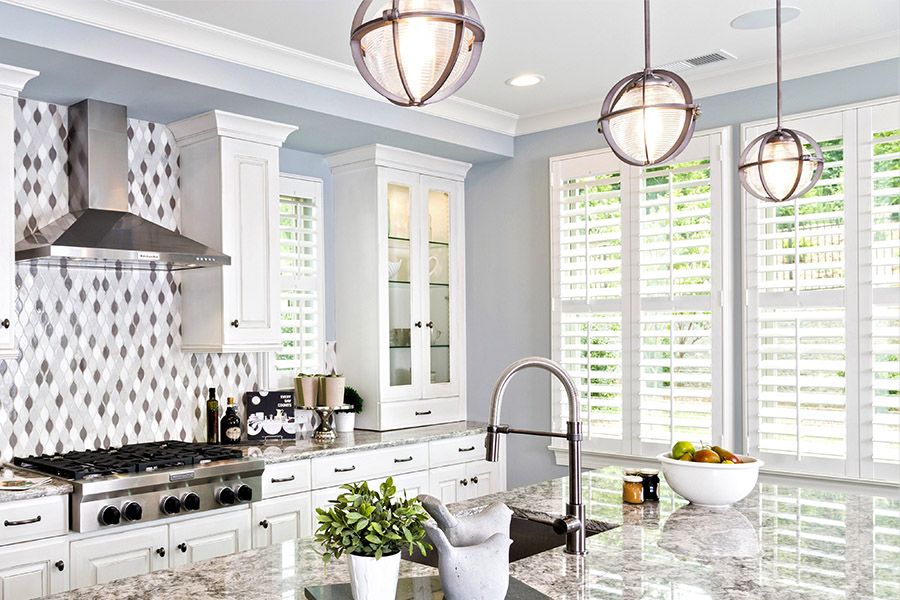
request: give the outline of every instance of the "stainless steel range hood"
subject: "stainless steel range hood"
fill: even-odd
[[[27,261],[42,264],[94,267],[119,267],[144,270],[174,270],[231,265],[230,257],[203,244],[128,212],[127,115],[125,107],[88,99],[69,107],[69,213],[17,242],[15,249],[15,261]]]

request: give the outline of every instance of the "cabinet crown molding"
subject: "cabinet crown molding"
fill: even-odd
[[[4,64],[0,64],[0,95],[17,97],[24,87],[30,80],[39,75],[39,71],[36,71]]]
[[[377,144],[370,145],[327,155],[325,158],[333,172],[344,171],[371,166],[380,166],[462,181],[472,165],[468,163],[428,155],[404,149]]]
[[[270,121],[218,110],[212,110],[176,122],[170,123],[168,127],[179,145],[185,146],[219,137],[226,137],[280,147],[289,134],[297,130],[297,126]]]

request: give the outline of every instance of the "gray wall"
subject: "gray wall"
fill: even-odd
[[[513,158],[474,165],[466,181],[467,322],[468,412],[470,419],[487,420],[490,394],[497,376],[510,362],[528,355],[551,356],[550,322],[549,157],[599,148],[606,145],[592,122],[516,137]],[[891,60],[784,82],[784,111],[790,114],[900,94],[900,60]],[[703,114],[697,125],[700,130],[732,125],[734,144],[732,164],[736,167],[740,152],[740,123],[774,117],[775,84],[701,99]],[[502,421],[521,428],[546,429],[550,426],[551,389],[548,375],[527,373],[512,382],[506,397]],[[549,440],[520,436],[509,436],[508,481],[510,488],[566,474],[564,469],[554,465],[552,454],[546,450]],[[740,421],[742,392],[740,338],[734,337],[735,365],[734,408],[737,420],[734,439],[743,440]],[[740,272],[740,219],[736,220],[732,240],[735,253],[734,272]],[[740,277],[735,278],[735,319],[740,323]],[[736,176],[731,200],[738,216],[740,199],[738,180]]]

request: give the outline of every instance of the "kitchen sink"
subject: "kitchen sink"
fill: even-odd
[[[520,516],[520,514],[530,512],[519,509],[513,509],[516,514],[512,517],[510,527],[510,536],[513,542],[510,548],[510,562],[514,562],[565,544],[566,540],[565,534],[557,534],[550,525]],[[411,556],[405,549],[402,553],[402,558],[417,563],[437,567],[438,563],[438,549],[431,550],[425,557],[416,549]],[[592,520],[588,520],[585,536],[589,537],[615,527],[614,525]]]

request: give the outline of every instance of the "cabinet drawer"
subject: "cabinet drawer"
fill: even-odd
[[[311,490],[310,460],[305,460],[294,461],[267,465],[263,473],[262,492],[263,499]]]
[[[380,406],[382,429],[389,430],[451,422],[461,420],[459,412],[460,401],[457,397],[422,400],[384,403]]]
[[[485,434],[478,434],[463,437],[438,440],[430,442],[430,463],[432,468],[484,459],[485,455]]]
[[[369,451],[351,453],[312,459],[312,486],[316,489],[339,485],[349,482],[365,480],[428,469],[428,446],[424,443],[406,445]]]
[[[66,534],[68,530],[68,495],[59,495],[28,500],[14,501],[0,504],[0,546],[21,541],[32,540],[53,536]]]

